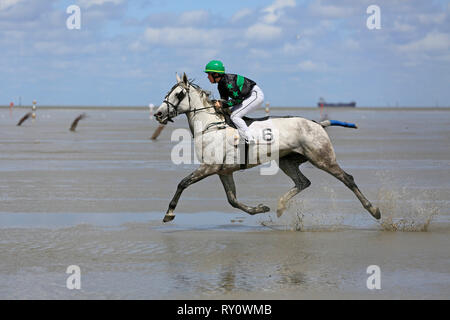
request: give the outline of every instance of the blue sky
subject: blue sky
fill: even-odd
[[[222,59],[228,72],[241,74],[256,81],[264,91],[267,103],[282,106],[314,106],[321,96],[328,101],[355,101],[361,106],[450,106],[450,1],[394,0],[230,0],[226,1],[92,0],[0,0],[0,105],[7,105],[11,101],[29,105],[34,98],[41,105],[137,105],[160,104],[167,91],[175,82],[175,73],[185,72],[201,86],[218,96],[216,87],[209,84],[203,71],[205,64],[212,59]],[[73,3],[81,8],[81,30],[66,29],[66,8]],[[381,29],[369,30],[366,25],[368,5],[379,5],[381,12]]]

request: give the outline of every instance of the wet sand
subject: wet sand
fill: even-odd
[[[254,205],[263,203],[273,210],[269,213],[252,217],[231,207],[228,203],[218,177],[211,177],[192,186],[184,192],[178,205],[174,222],[165,225],[161,221],[179,181],[195,168],[195,164],[176,165],[170,161],[171,149],[178,143],[170,141],[172,130],[186,127],[186,120],[181,117],[165,128],[157,141],[149,140],[158,123],[149,120],[146,109],[83,109],[88,117],[80,122],[75,133],[69,131],[70,123],[82,111],[74,109],[51,109],[38,110],[36,121],[29,120],[20,127],[14,126],[26,110],[15,109],[11,119],[7,109],[0,111],[0,298],[5,299],[254,299],[342,299],[353,298],[386,299],[448,299],[450,295],[450,254],[448,249],[450,225],[450,109],[343,109],[327,110],[328,118],[359,123],[359,130],[332,128],[328,130],[333,142],[340,165],[351,174],[364,194],[382,210],[382,222],[376,222],[362,207],[354,195],[340,181],[308,164],[302,165],[302,172],[312,181],[312,185],[292,200],[288,209],[279,220],[274,213],[278,197],[291,187],[292,182],[281,172],[274,176],[262,176],[257,168],[235,174],[238,197],[244,203]],[[66,268],[77,264],[81,270],[82,290],[66,289]],[[366,268],[377,264],[381,270],[381,290],[368,290]],[[297,109],[276,111],[273,107],[273,115],[298,115],[318,120],[319,109]]]

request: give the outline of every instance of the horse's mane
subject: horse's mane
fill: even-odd
[[[210,98],[211,94],[211,92],[203,89],[191,79],[189,80],[188,81],[188,85],[192,87],[199,95],[202,103],[205,107],[212,107],[214,103],[213,102]],[[181,84],[180,83],[176,83],[169,91],[166,97],[177,87]],[[214,112],[220,117],[222,118],[223,116],[224,115],[213,108]]]
[[[203,89],[191,79],[189,80],[188,81],[188,85],[189,85],[195,89],[199,94],[203,104],[206,106],[211,106],[214,104],[213,103],[210,98],[211,94],[212,93]],[[168,92],[166,96],[166,99],[174,89],[180,85],[181,84],[177,82]]]
[[[194,83],[194,80],[189,80],[189,85],[195,89],[200,95],[202,101],[205,106],[210,106],[213,104],[210,98],[211,94],[212,93],[201,88],[198,84]]]

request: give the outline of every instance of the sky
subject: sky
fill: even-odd
[[[176,80],[176,73],[185,73],[199,85],[219,97],[216,86],[209,83],[203,70],[208,61],[215,59],[223,61],[227,72],[240,74],[257,82],[265,94],[265,100],[273,106],[315,106],[321,97],[330,102],[356,101],[358,106],[450,106],[450,1],[396,0],[194,0],[0,0],[0,105],[17,104],[30,105],[34,99],[40,105],[72,105],[145,106],[151,103],[159,105]],[[67,20],[73,21],[66,9],[73,4],[80,8],[80,29],[67,28]],[[371,4],[379,7],[379,29],[369,29],[367,21],[373,21],[373,11],[366,12]]]

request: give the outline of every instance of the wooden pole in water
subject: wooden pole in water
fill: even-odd
[[[24,122],[30,117],[32,116],[32,112],[29,112],[23,116],[19,121],[17,124],[17,126],[21,126],[23,123]]]
[[[155,131],[151,137],[151,140],[156,140],[166,125],[160,124]],[[149,105],[149,119],[152,120],[154,109],[155,106],[151,103]]]
[[[70,129],[70,131],[75,132],[79,121],[85,118],[86,118],[86,114],[84,113],[80,115],[76,118],[75,119],[72,123]]]
[[[270,103],[266,103],[265,111],[267,116],[269,116],[270,110]]]
[[[151,137],[152,140],[156,140],[164,128],[166,126],[162,124],[160,124]]]

